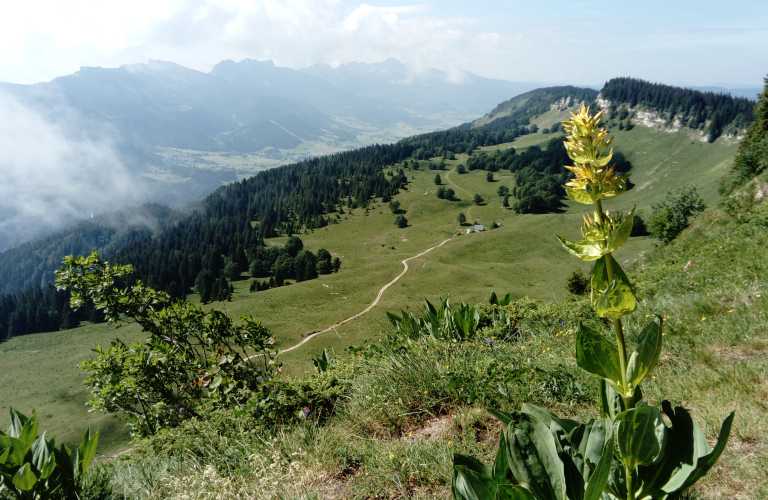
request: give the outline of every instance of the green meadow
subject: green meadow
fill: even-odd
[[[325,248],[342,259],[340,272],[262,292],[249,293],[250,278],[236,281],[233,301],[204,306],[225,309],[231,316],[250,315],[260,320],[276,334],[278,347],[284,349],[301,342],[308,332],[324,329],[365,309],[375,298],[381,288],[404,269],[400,262],[448,239],[446,244],[409,263],[409,271],[383,294],[380,302],[369,314],[309,340],[305,345],[280,357],[288,373],[298,375],[312,367],[310,359],[327,347],[339,354],[346,348],[383,338],[391,328],[385,312],[420,311],[425,298],[434,302],[449,294],[453,302],[485,303],[492,292],[511,295],[515,300],[526,296],[548,302],[566,298],[565,279],[580,264],[563,250],[553,235],[577,238],[583,208],[566,200],[561,214],[521,215],[504,208],[496,191],[501,184],[512,189],[515,177],[506,170],[495,173],[493,182],[487,182],[485,170],[459,175],[454,169],[468,157],[459,154],[446,171],[430,171],[423,160],[419,171],[407,170],[409,185],[396,198],[410,225],[402,230],[394,226],[395,215],[379,199],[366,210],[357,208],[340,215],[340,223],[300,236],[307,249]],[[105,325],[85,325],[73,330],[17,337],[0,345],[0,364],[3,368],[0,396],[0,427],[7,426],[7,406],[14,406],[26,413],[35,408],[44,428],[66,442],[74,442],[88,425],[101,431],[100,451],[105,454],[125,447],[128,439],[121,421],[115,417],[87,413],[87,393],[82,384],[83,375],[75,365],[88,357],[95,344],[108,344],[115,336],[129,342],[141,337],[134,325],[118,329]],[[636,126],[630,131],[614,131],[616,147],[632,162],[632,189],[616,203],[607,203],[606,209],[628,211],[634,204],[646,220],[655,204],[671,189],[687,183],[695,184],[709,206],[717,201],[717,180],[725,173],[738,147],[721,138],[713,144],[701,143],[687,131],[667,133]],[[652,250],[657,242],[648,237],[632,238],[617,256],[627,266]],[[513,147],[520,149],[547,142],[556,135],[530,134],[510,143],[480,149],[486,152]],[[456,190],[456,201],[437,199],[434,177],[439,172],[443,185]],[[494,221],[501,227],[479,233],[465,234],[475,221],[488,227]],[[460,212],[467,216],[467,225],[461,227],[455,220]],[[471,200],[478,193],[486,201],[478,206]],[[274,238],[266,244],[282,244],[286,238]]]

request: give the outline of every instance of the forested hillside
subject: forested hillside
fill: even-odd
[[[682,126],[704,131],[707,135],[708,140],[712,142],[722,135],[733,135],[745,130],[754,119],[755,102],[745,98],[734,98],[727,94],[718,94],[653,83],[633,78],[616,78],[609,80],[600,92],[601,98],[609,101],[612,108],[637,108],[659,112],[671,125],[676,122]]]
[[[67,306],[57,312],[50,309],[44,291],[19,293],[26,286],[51,283],[53,270],[64,255],[98,248],[110,261],[133,264],[135,276],[154,288],[167,291],[174,297],[182,297],[189,292],[208,290],[207,298],[215,300],[225,296],[223,285],[247,270],[256,277],[273,279],[275,286],[281,276],[296,279],[296,269],[278,272],[275,268],[279,255],[265,251],[264,238],[302,233],[337,223],[343,209],[367,208],[375,198],[385,203],[407,185],[408,181],[402,166],[405,159],[449,158],[455,154],[473,152],[476,148],[509,142],[532,131],[531,119],[541,113],[568,103],[577,103],[595,97],[593,90],[570,87],[560,87],[531,92],[513,106],[507,106],[511,113],[479,127],[468,126],[410,137],[393,144],[371,146],[352,151],[312,159],[262,172],[255,176],[219,189],[158,232],[137,228],[131,230],[85,225],[76,226],[75,235],[67,233],[0,255],[0,289],[4,290],[2,315],[8,317],[15,311],[24,311],[27,324],[47,310],[61,321],[35,322],[35,328],[22,325],[24,318],[15,329],[0,323],[0,338],[38,330],[41,324],[53,329],[64,327],[63,319]],[[516,185],[511,193],[515,210],[520,213],[541,213],[559,210],[563,196],[560,187],[567,177],[564,167],[566,156],[561,139],[555,136],[545,147],[530,147],[525,152],[505,151],[492,156],[477,155],[466,162],[470,169],[509,170],[515,174]],[[621,171],[628,171],[631,166],[618,151],[614,159]]]

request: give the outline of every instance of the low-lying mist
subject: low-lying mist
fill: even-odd
[[[109,128],[94,131],[94,126],[84,126],[86,120],[70,109],[57,107],[55,115],[46,115],[6,93],[0,91],[0,251],[62,226],[72,221],[83,219],[100,212],[140,202],[143,197],[135,182],[135,177],[125,168],[114,147],[114,138]]]

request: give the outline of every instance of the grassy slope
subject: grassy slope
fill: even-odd
[[[325,426],[297,425],[269,434],[240,419],[235,429],[227,416],[228,430],[221,436],[222,424],[215,421],[176,431],[168,437],[142,443],[135,454],[111,466],[112,485],[136,499],[143,497],[138,463],[154,475],[155,494],[164,498],[266,498],[394,498],[447,499],[453,453],[469,454],[491,463],[500,425],[482,410],[487,407],[516,410],[523,401],[545,406],[563,416],[582,418],[596,417],[596,380],[575,367],[573,333],[580,320],[587,320],[593,328],[602,328],[591,312],[581,317],[588,308],[586,297],[532,309],[522,316],[518,338],[489,348],[483,340],[452,345],[428,339],[410,345],[407,352],[388,353],[366,364],[354,379],[348,398],[343,399],[336,415]],[[768,395],[768,298],[765,294],[768,286],[768,227],[737,224],[721,213],[709,213],[672,244],[653,250],[629,273],[638,288],[640,302],[637,312],[625,318],[629,343],[654,312],[664,317],[664,346],[659,367],[642,385],[646,401],[655,405],[664,399],[686,407],[712,444],[722,420],[734,408],[737,412],[728,447],[715,468],[697,484],[697,492],[686,499],[721,500],[768,498],[768,409],[764,406]],[[511,383],[502,397],[488,374],[496,365],[503,374],[511,365],[527,373]],[[585,394],[568,389],[566,372],[580,379]],[[447,383],[455,373],[464,374],[466,382],[456,389]],[[475,380],[489,381],[484,399],[480,398]],[[695,263],[685,272],[680,271],[690,259]],[[464,399],[471,395],[476,403],[468,405]]]
[[[0,428],[5,431],[8,424],[8,408],[13,407],[28,415],[35,409],[40,422],[40,429],[56,435],[57,441],[70,444],[79,442],[85,429],[89,426],[100,431],[99,452],[104,453],[124,447],[129,438],[123,421],[115,416],[109,415],[88,413],[85,404],[89,397],[89,392],[83,385],[84,373],[76,366],[91,354],[90,350],[98,344],[107,345],[117,336],[127,343],[139,338],[139,329],[131,325],[116,331],[103,325],[86,325],[72,330],[23,336],[0,344]]]
[[[514,186],[510,172],[496,173],[497,182],[487,183],[483,170],[464,174],[440,172],[444,185],[453,186],[460,201],[446,201],[435,198],[434,171],[408,171],[409,189],[397,196],[411,225],[405,229],[397,229],[386,205],[376,203],[367,216],[358,208],[339,223],[300,237],[312,251],[322,247],[342,256],[342,270],[337,274],[260,293],[248,293],[249,279],[235,283],[235,301],[223,305],[230,315],[250,314],[260,319],[276,333],[280,348],[296,344],[306,332],[327,327],[339,320],[352,316],[371,303],[382,286],[402,271],[401,261],[439,243],[461,229],[455,221],[459,211],[487,226],[493,221],[501,223],[500,229],[455,237],[444,246],[410,263],[410,271],[384,294],[378,306],[368,314],[312,341],[282,357],[289,373],[299,374],[309,366],[310,356],[328,347],[340,352],[348,346],[382,338],[390,328],[385,312],[420,308],[424,298],[435,300],[450,293],[453,301],[485,302],[492,291],[511,294],[516,298],[528,296],[549,301],[564,298],[564,278],[579,265],[556,244],[555,233],[576,239],[582,208],[568,203],[563,214],[519,215],[504,209],[495,193],[499,185]],[[106,325],[82,327],[63,334],[58,332],[22,337],[0,344],[0,364],[11,362],[30,363],[37,369],[29,377],[4,369],[0,375],[0,405],[11,404],[28,413],[35,406],[41,416],[67,414],[63,424],[41,425],[70,441],[87,425],[105,429],[114,422],[111,418],[87,414],[82,404],[87,399],[75,364],[90,355],[91,347],[115,337],[135,339],[139,333],[128,329],[116,332]],[[717,199],[713,179],[718,179],[737,148],[720,141],[710,145],[691,140],[686,133],[657,133],[636,125],[632,131],[616,132],[616,143],[633,163],[635,188],[622,197],[618,208],[626,209],[637,202],[639,211],[650,215],[650,205],[658,201],[670,188],[689,181],[699,186],[709,205]],[[633,238],[618,257],[628,264],[653,247],[650,238]],[[512,146],[520,148],[550,141],[552,135],[533,134],[519,138]],[[12,352],[40,350],[38,358],[11,357]],[[478,192],[487,202],[482,206],[472,205],[471,196]],[[450,169],[467,158],[463,154],[455,161],[448,161]],[[0,427],[6,427],[6,414],[0,414]],[[505,148],[508,144],[481,149],[488,151]],[[14,383],[25,376],[23,388]],[[278,238],[268,243],[280,244],[285,238]],[[74,403],[69,393],[79,395]],[[114,438],[121,442],[124,433]]]

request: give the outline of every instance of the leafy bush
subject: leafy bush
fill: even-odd
[[[276,375],[277,364],[268,349],[275,342],[269,330],[250,317],[241,317],[242,324],[236,326],[223,312],[212,310],[207,312],[184,301],[175,301],[167,294],[144,286],[140,281],[132,286],[118,286],[131,275],[132,266],[110,265],[93,252],[87,257],[67,257],[55,280],[59,289],[70,289],[72,308],[77,309],[89,300],[104,312],[110,323],[116,323],[127,317],[139,324],[148,337],[145,341],[127,345],[117,339],[106,349],[98,346],[95,350],[97,357],[84,362],[80,367],[88,372],[85,383],[93,390],[89,403],[94,410],[104,412],[121,412],[127,415],[134,435],[154,434],[163,427],[174,426],[192,417],[204,418],[203,406],[222,407],[242,404],[255,392],[263,392]],[[255,367],[250,358],[261,352]]]
[[[653,205],[653,211],[648,223],[648,229],[651,235],[665,243],[669,242],[679,235],[690,223],[690,218],[694,217],[705,209],[705,204],[694,186],[688,185],[669,192],[660,203]]]
[[[571,293],[575,295],[585,295],[589,290],[590,282],[589,278],[586,277],[581,269],[576,269],[568,278],[566,282],[566,289]]]
[[[404,228],[408,226],[408,222],[406,217],[402,215],[398,215],[395,219],[394,224],[399,228]]]

